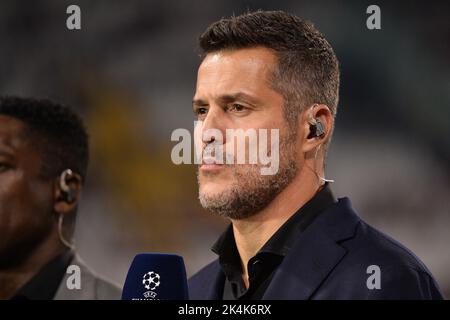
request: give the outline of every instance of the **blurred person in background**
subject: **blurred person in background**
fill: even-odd
[[[60,105],[49,100],[13,97],[1,97],[0,102],[0,299],[120,299],[120,289],[115,285],[99,277],[86,266],[77,254],[72,241],[75,225],[77,209],[86,175],[89,154],[87,133],[81,119],[67,107]]]
[[[256,300],[263,299],[442,299],[442,295],[433,277],[424,264],[405,247],[364,222],[354,210],[348,198],[336,199],[324,174],[326,152],[333,132],[339,93],[339,70],[337,57],[329,43],[311,23],[281,11],[273,12],[258,11],[218,21],[210,25],[200,38],[203,59],[199,68],[193,106],[203,133],[211,129],[220,130],[224,137],[226,129],[280,129],[280,159],[278,172],[273,175],[260,175],[261,165],[237,165],[202,162],[198,169],[199,196],[202,206],[212,212],[229,219],[232,223],[211,249],[219,257],[194,275],[189,281],[190,297],[194,299]],[[204,148],[219,143],[225,145],[233,142],[206,134],[199,143]]]

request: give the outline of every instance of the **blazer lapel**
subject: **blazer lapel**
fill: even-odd
[[[190,282],[195,281],[196,283],[195,287],[190,287],[190,298],[197,300],[221,300],[225,280],[225,276],[222,271],[218,260],[216,260],[213,262],[197,275],[195,280],[191,279]]]
[[[341,246],[337,242],[353,236],[356,225],[359,219],[351,208],[350,200],[344,198],[321,214],[299,237],[275,273],[270,285],[267,289],[263,299],[268,300],[284,299],[299,300],[309,299],[344,256],[347,250]]]
[[[205,292],[207,296],[206,299],[211,300],[222,300],[222,296],[225,280],[225,276],[221,270],[219,265],[219,267],[216,273],[215,271],[215,276],[211,282],[209,283]]]

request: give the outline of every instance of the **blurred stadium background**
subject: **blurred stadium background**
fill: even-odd
[[[197,190],[194,165],[172,165],[170,133],[177,128],[194,129],[191,103],[199,61],[196,39],[208,24],[220,18],[244,12],[249,9],[282,9],[311,20],[332,44],[341,62],[341,95],[334,138],[328,158],[327,177],[337,180],[333,187],[337,196],[349,196],[363,218],[408,246],[425,262],[437,279],[446,296],[450,296],[450,44],[449,2],[393,2],[293,1],[136,1],[26,1],[9,0],[0,2],[0,93],[47,97],[71,105],[81,113],[89,128],[91,139],[91,165],[78,220],[76,239],[81,256],[97,271],[122,284],[132,257],[139,252],[171,252],[183,255],[190,275],[215,257],[209,249],[227,223],[203,211],[197,201]],[[71,4],[80,5],[82,13],[82,31],[66,30],[66,7]],[[376,3],[381,7],[382,30],[371,31],[366,28],[366,7]]]

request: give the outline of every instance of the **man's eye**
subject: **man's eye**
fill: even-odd
[[[6,171],[7,170],[11,168],[12,167],[8,164],[4,163],[0,163],[0,172]]]
[[[204,115],[206,114],[208,110],[206,109],[208,108],[204,108],[200,107],[202,108],[196,108],[195,110],[195,114],[199,116]]]
[[[233,104],[231,104],[228,108],[229,111],[233,111],[240,112],[244,111],[246,109],[243,105],[235,103]]]

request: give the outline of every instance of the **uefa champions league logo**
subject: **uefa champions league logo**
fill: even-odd
[[[157,293],[153,291],[158,287],[160,286],[160,275],[155,272],[151,271],[144,274],[143,278],[142,283],[147,290],[150,290],[143,293],[144,297],[147,298],[151,299],[155,299]]]

